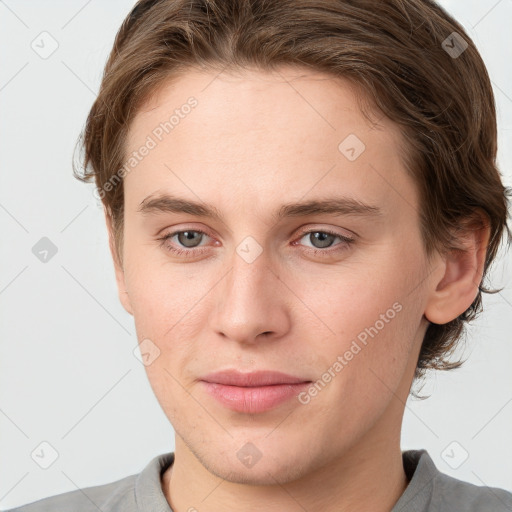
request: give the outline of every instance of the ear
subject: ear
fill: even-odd
[[[114,265],[116,279],[118,290],[118,294],[120,301],[124,308],[129,314],[133,315],[133,311],[127,290],[126,289],[124,268],[119,260],[116,250],[114,233],[112,223],[112,216],[108,213],[106,208],[104,208],[104,212],[108,233],[110,250]]]
[[[444,272],[436,287],[429,296],[424,314],[429,321],[436,324],[444,324],[456,318],[467,310],[475,299],[478,293],[478,287],[481,282],[490,234],[490,229],[484,212],[484,218],[480,217],[480,221],[473,221],[466,226],[457,237],[457,241],[462,249],[452,250],[446,256],[442,256]]]

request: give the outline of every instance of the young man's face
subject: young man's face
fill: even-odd
[[[139,112],[130,128],[127,155],[147,144],[151,148],[125,179],[124,273],[118,269],[121,301],[134,318],[138,337],[148,355],[147,375],[157,398],[177,433],[177,448],[216,475],[234,482],[269,483],[286,482],[354,453],[399,444],[400,423],[426,326],[425,307],[435,274],[427,264],[420,236],[417,192],[400,159],[398,128],[383,118],[374,126],[361,114],[351,88],[324,75],[282,68],[279,75],[253,71],[240,76],[191,72],[163,90]],[[271,403],[269,387],[260,390],[261,402],[254,391],[236,389],[230,406],[214,397],[203,380],[208,374],[229,369],[243,372],[278,371],[311,383],[291,388],[297,396]],[[373,206],[373,213],[315,213],[304,210],[278,217],[281,207],[293,203],[324,202],[349,199]],[[155,209],[139,211],[142,203],[165,195],[215,208],[221,218]],[[174,114],[174,128],[167,133],[157,128]],[[159,239],[175,231],[186,231],[163,242]],[[181,108],[192,95],[198,105]]]

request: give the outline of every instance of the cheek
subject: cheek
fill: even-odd
[[[201,332],[205,326],[203,305],[207,303],[201,301],[209,286],[204,284],[203,277],[193,272],[192,266],[171,264],[167,261],[155,258],[154,253],[158,252],[156,248],[148,249],[134,249],[126,260],[126,288],[130,297],[138,342],[148,339],[158,347],[159,356],[146,370],[152,386],[158,387],[165,396],[166,385],[176,393],[176,382],[171,376],[178,378],[178,373],[185,373],[198,347],[192,342],[201,338]]]
[[[125,260],[125,284],[133,310],[135,322],[141,331],[152,334],[155,338],[162,339],[165,334],[172,336],[173,326],[180,327],[187,325],[187,321],[190,315],[194,315],[193,309],[201,295],[198,287],[204,288],[192,271],[192,266],[178,265],[162,258],[162,250],[154,246],[138,246],[129,252]]]
[[[330,280],[319,290],[307,289],[304,296],[312,297],[322,320],[330,329],[329,339],[319,343],[326,357],[323,362],[328,369],[341,355],[341,361],[337,368],[348,379],[357,374],[367,384],[366,373],[371,382],[377,378],[368,371],[372,370],[385,381],[395,382],[405,370],[422,316],[422,306],[421,290],[410,276],[418,276],[422,273],[419,264],[420,258],[404,257],[404,253],[389,251],[385,258],[356,266],[350,271],[346,271],[336,280]],[[344,372],[350,367],[352,371]]]

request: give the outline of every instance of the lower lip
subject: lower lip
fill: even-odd
[[[205,390],[225,406],[235,411],[250,414],[263,412],[272,409],[296,396],[303,390],[310,386],[310,382],[294,384],[286,384],[270,385],[258,387],[243,387],[219,384],[201,381],[205,385]]]

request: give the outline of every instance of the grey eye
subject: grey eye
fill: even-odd
[[[332,235],[332,234],[320,231],[311,232],[306,234],[305,236],[309,237],[309,241],[313,242],[313,247],[318,248],[324,248],[329,247],[333,244],[334,239],[338,237],[337,235]]]
[[[183,231],[176,234],[178,238],[178,242],[184,246],[184,247],[189,248],[197,247],[199,244],[195,242],[201,242],[203,233],[197,231],[189,230],[191,231]]]

